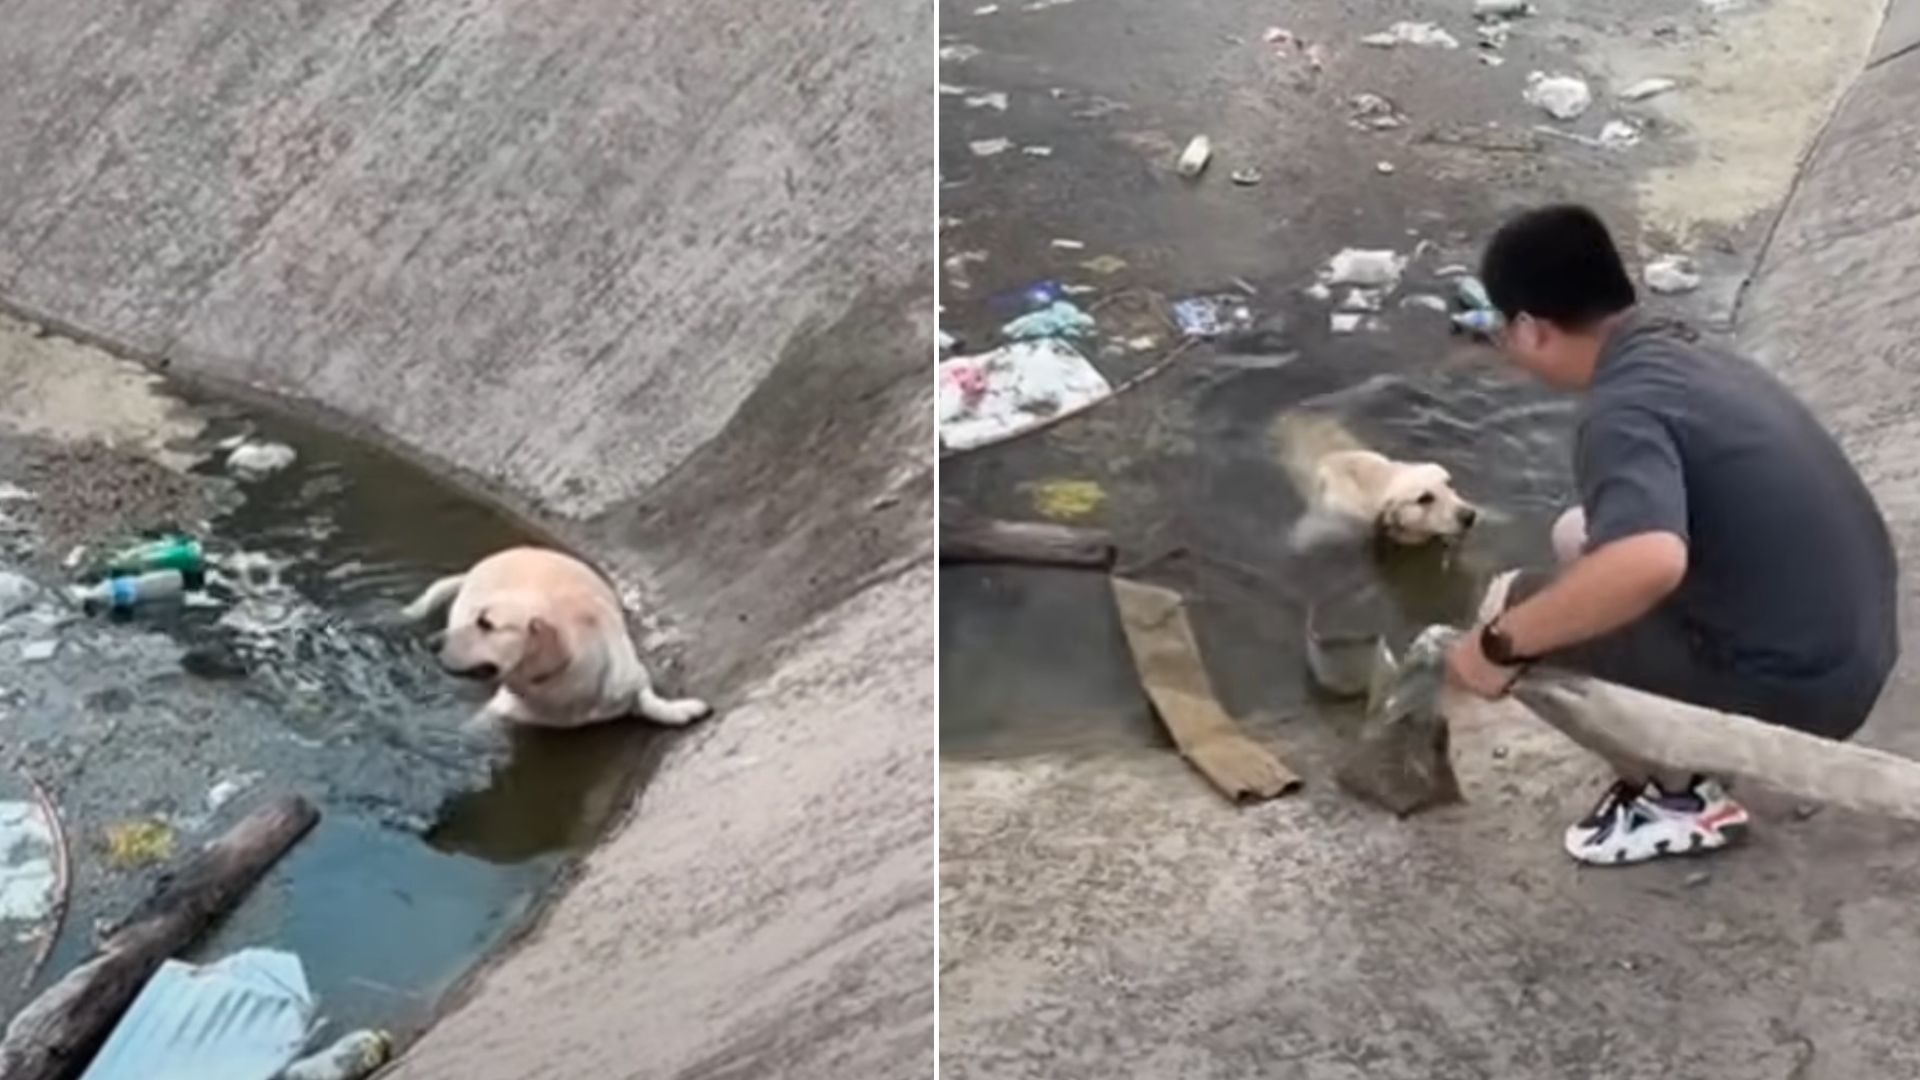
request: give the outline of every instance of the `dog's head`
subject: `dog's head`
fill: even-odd
[[[542,607],[521,594],[503,594],[489,599],[469,620],[449,627],[439,651],[440,664],[451,674],[471,679],[517,683],[537,683],[563,670],[569,661],[562,638]]]
[[[1414,545],[1440,540],[1456,540],[1472,527],[1478,517],[1478,509],[1453,491],[1449,471],[1437,463],[1407,464],[1395,471],[1382,496],[1377,524],[1381,535],[1396,543]]]

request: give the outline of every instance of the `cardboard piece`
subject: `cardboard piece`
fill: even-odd
[[[1229,798],[1236,801],[1274,798],[1299,787],[1300,779],[1279,758],[1241,732],[1219,702],[1213,690],[1179,592],[1116,577],[1111,579],[1114,597],[1143,688],[1183,757]]]

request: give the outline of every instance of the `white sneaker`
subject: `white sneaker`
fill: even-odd
[[[1566,830],[1564,845],[1574,859],[1593,865],[1621,865],[1641,862],[1663,856],[1702,853],[1723,847],[1741,837],[1750,819],[1745,809],[1731,799],[1717,782],[1696,776],[1684,790],[1669,793],[1653,782],[1642,787],[1625,782],[1615,783],[1586,818]]]

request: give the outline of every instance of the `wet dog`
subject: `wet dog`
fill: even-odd
[[[1271,435],[1289,474],[1308,500],[1308,512],[1296,526],[1293,539],[1295,548],[1313,547],[1330,540],[1358,540],[1372,535],[1407,547],[1460,539],[1477,521],[1480,510],[1455,492],[1448,469],[1436,463],[1398,461],[1364,447],[1331,416],[1293,412],[1275,422]]]
[[[573,727],[634,715],[665,725],[683,725],[710,715],[709,705],[697,699],[667,699],[658,695],[630,637],[621,605],[608,582],[581,561],[552,550],[521,546],[490,555],[464,573],[437,581],[403,611],[406,618],[418,623],[451,604],[439,653],[440,664],[452,674],[496,684],[497,691],[482,711],[480,719],[552,727]]]

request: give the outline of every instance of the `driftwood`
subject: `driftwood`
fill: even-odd
[[[1012,522],[973,516],[944,506],[941,512],[939,557],[941,562],[1002,562],[1100,569],[1111,567],[1116,549],[1109,535],[1103,531],[1042,523]]]
[[[99,946],[94,955],[43,992],[14,1018],[0,1044],[0,1080],[66,1080],[79,1074],[149,978],[166,959],[190,945],[240,898],[319,818],[318,810],[301,798],[289,796],[257,809],[162,879],[156,888]]]
[[[1110,581],[1123,626],[1144,689],[1183,757],[1229,798],[1238,801],[1273,798],[1299,787],[1299,777],[1274,754],[1242,733],[1215,696],[1179,592],[1115,577]]]

